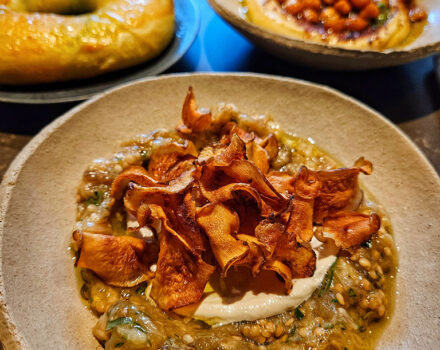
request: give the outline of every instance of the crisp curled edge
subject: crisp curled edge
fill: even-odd
[[[199,111],[198,112],[197,108],[192,86],[190,86],[187,93],[182,110],[182,118],[183,124],[177,127],[177,131],[183,134],[188,134],[200,132],[208,130],[210,127],[212,119],[211,112]]]
[[[103,281],[110,285],[120,287],[132,287],[144,281],[151,279],[152,275],[149,271],[148,266],[156,261],[157,257],[157,247],[151,244],[147,244],[141,239],[129,236],[116,236],[97,234],[83,232],[76,230],[73,234],[73,240],[79,249],[79,256],[76,266],[89,269],[96,273]]]
[[[204,262],[200,256],[189,251],[178,238],[165,231],[160,243],[160,251],[157,266],[156,275],[152,283],[151,296],[163,311],[177,308],[196,303],[201,299],[203,292],[208,281],[215,269],[215,267]]]
[[[323,236],[333,239],[338,247],[345,249],[357,246],[369,240],[371,236],[379,230],[380,226],[380,217],[375,213],[371,213],[370,215],[354,212],[340,212],[325,218],[323,224]]]

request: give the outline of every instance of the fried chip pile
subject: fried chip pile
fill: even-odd
[[[286,294],[291,291],[294,279],[310,277],[315,273],[316,255],[310,245],[316,227],[322,232],[322,237],[333,240],[338,247],[345,249],[357,246],[368,240],[381,227],[378,214],[363,214],[353,211],[353,201],[359,191],[358,178],[359,173],[372,174],[372,164],[361,157],[352,168],[314,171],[302,166],[296,174],[271,170],[271,162],[277,157],[279,141],[273,133],[260,138],[255,132],[245,130],[232,120],[215,120],[210,112],[197,110],[193,92],[190,87],[181,113],[183,124],[176,128],[182,139],[157,148],[151,156],[147,167],[133,166],[125,170],[114,180],[110,193],[114,203],[122,202],[127,213],[137,218],[139,233],[144,228],[154,232],[154,241],[145,241],[142,236],[111,236],[75,231],[74,240],[79,248],[78,266],[90,269],[109,285],[130,287],[146,280],[152,280],[151,296],[162,310],[172,310],[199,302],[210,277],[217,268],[223,278],[231,268],[242,267],[249,268],[255,277],[263,270],[274,271],[284,282]]]

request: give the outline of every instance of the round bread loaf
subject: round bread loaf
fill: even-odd
[[[107,72],[129,67],[149,60],[161,53],[173,37],[174,29],[174,13],[172,0],[0,0],[0,84],[16,85],[45,83],[72,80],[92,77]]]

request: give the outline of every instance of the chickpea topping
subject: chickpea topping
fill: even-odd
[[[189,344],[193,342],[194,340],[194,338],[189,334],[185,334],[182,339],[183,339],[183,341],[187,344]]]
[[[389,247],[385,247],[384,250],[384,254],[387,256],[392,256],[392,252],[390,248]]]
[[[259,336],[261,331],[261,329],[259,325],[255,324],[256,325],[252,325],[252,327],[250,329],[249,335],[251,338],[255,338]]]
[[[369,3],[360,13],[360,17],[367,20],[376,18],[379,16],[380,12],[380,11],[377,5],[373,3]]]
[[[359,304],[361,308],[366,309],[369,307],[369,302],[367,298],[363,298],[360,302],[360,304]]]
[[[351,10],[351,6],[349,2],[346,0],[339,0],[334,6],[335,10],[338,12],[343,15],[348,15]]]
[[[385,313],[385,307],[383,304],[379,306],[378,311],[378,315],[381,317],[383,317]]]
[[[364,278],[360,283],[360,287],[365,290],[367,291],[371,290],[371,284],[368,280]]]
[[[295,319],[291,318],[284,324],[288,327],[289,327],[293,324],[294,320]]]
[[[322,0],[324,4],[329,5],[330,5],[334,4],[336,0]]]
[[[354,253],[350,258],[350,260],[355,261],[359,260],[360,256],[360,253],[358,252]]]
[[[321,9],[321,1],[319,0],[302,0],[303,5],[306,9],[310,9],[319,10]]]
[[[371,1],[372,0],[351,0],[352,5],[356,8],[361,9],[367,6]]]
[[[307,337],[308,333],[307,328],[303,327],[299,329],[298,332],[300,336],[304,338]]]
[[[337,293],[336,295],[336,299],[337,299],[339,304],[344,305],[345,303],[344,298],[341,293]]]
[[[359,260],[359,264],[363,267],[368,269],[371,268],[371,264],[369,260],[365,258],[360,258]]]
[[[377,250],[373,250],[371,254],[372,254],[372,258],[377,261],[378,260],[380,259],[380,254]]]
[[[319,21],[319,17],[318,13],[314,9],[308,8],[306,9],[305,9],[303,13],[306,20],[311,23],[318,23]]]
[[[376,271],[372,270],[371,269],[368,273],[371,278],[374,279],[378,279],[378,275],[377,275]]]
[[[412,8],[409,12],[410,20],[413,22],[421,21],[426,19],[427,17],[427,16],[426,12],[422,9],[418,7],[414,8]]]
[[[364,19],[360,17],[356,17],[354,18],[350,18],[346,20],[345,24],[348,29],[352,31],[361,31],[365,29],[368,25],[368,22]]]
[[[320,336],[324,335],[325,331],[324,328],[320,327],[316,327],[313,332],[314,332],[314,335],[320,337]]]
[[[284,334],[284,328],[281,323],[278,323],[275,329],[275,337],[279,338],[280,336]]]
[[[263,329],[261,333],[261,335],[267,338],[271,336],[271,332],[269,330],[265,329]]]
[[[238,341],[242,341],[242,337],[235,335],[231,337],[233,338],[233,339]]]
[[[333,286],[335,287],[333,288],[336,292],[341,293],[345,290],[344,289],[341,283],[337,283]]]

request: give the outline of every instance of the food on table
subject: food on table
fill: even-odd
[[[311,142],[288,134],[267,116],[249,116],[240,113],[234,105],[221,103],[212,110],[198,109],[190,87],[182,109],[182,123],[175,130],[159,129],[124,143],[121,150],[110,159],[97,159],[86,171],[78,191],[77,224],[72,243],[76,252],[76,265],[81,271],[81,294],[91,309],[100,316],[92,334],[108,349],[160,348],[165,349],[255,349],[263,343],[270,349],[372,349],[392,312],[397,259],[389,222],[384,212],[359,185],[358,177],[373,173],[372,163],[361,157],[350,168],[338,168],[335,161]]]
[[[173,37],[174,29],[174,13],[172,0],[48,0],[0,0],[0,84],[16,85],[21,84],[33,84],[82,79],[96,76],[100,74],[136,65],[156,57],[163,51]]]
[[[415,0],[243,0],[243,5],[246,9],[246,18],[256,24],[276,32],[305,40],[309,40],[349,49],[380,50],[404,45],[412,40],[421,29],[414,30],[415,26],[423,25],[427,17],[423,8],[419,7]]]

